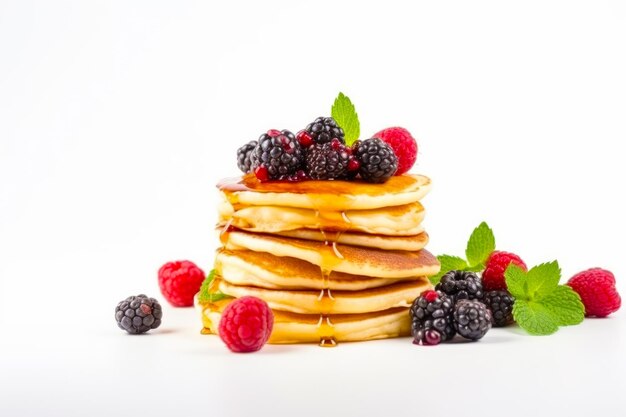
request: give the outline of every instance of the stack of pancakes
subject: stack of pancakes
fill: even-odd
[[[395,176],[382,185],[351,181],[258,182],[254,176],[224,180],[218,186],[223,200],[219,207],[219,230],[222,245],[218,251],[215,263],[216,277],[212,284],[212,291],[219,291],[231,297],[255,296],[266,301],[275,313],[274,327],[269,343],[319,342],[323,346],[333,345],[340,341],[357,341],[401,336],[410,334],[409,306],[421,292],[432,288],[427,277],[437,274],[440,267],[437,259],[424,249],[429,239],[422,226],[425,211],[419,201],[430,189],[430,180],[424,176],[412,175]],[[199,306],[206,332],[216,333],[221,312],[233,297]]]

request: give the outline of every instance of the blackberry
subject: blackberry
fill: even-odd
[[[254,160],[253,158],[254,154],[254,150],[258,143],[257,141],[251,141],[241,147],[237,151],[237,165],[240,170],[244,173],[248,173],[253,171],[254,167]]]
[[[453,315],[455,328],[459,335],[470,340],[477,340],[483,337],[492,326],[492,318],[491,313],[481,301],[462,299],[455,304],[454,313]]]
[[[372,138],[357,142],[354,148],[355,155],[360,164],[359,173],[363,180],[374,183],[382,183],[386,181],[395,174],[398,168],[398,159],[392,148],[386,143],[378,138]]]
[[[339,127],[335,120],[331,117],[318,117],[304,129],[308,132],[315,143],[320,144],[328,143],[335,138],[345,145],[344,132],[341,127]]]
[[[131,296],[120,302],[118,304],[115,310],[115,317],[118,325],[121,329],[126,331],[131,334],[140,334],[159,327],[161,323],[162,314],[162,310],[160,305],[156,299],[150,298],[143,294],[135,296]]]
[[[513,306],[515,299],[507,290],[495,290],[493,291],[489,291],[484,294],[483,302],[491,312],[493,321],[493,327],[503,327],[513,323],[514,321],[512,313]]]
[[[429,290],[425,292],[415,299],[410,309],[411,325],[411,331],[414,338],[414,344],[429,345],[437,344],[442,341],[450,340],[454,337],[455,331],[452,318],[453,310],[453,299],[442,292]]]
[[[303,160],[303,153],[300,145],[296,139],[294,134],[288,130],[270,130],[266,133],[261,135],[251,157],[256,167],[263,166],[267,169],[267,175],[268,179],[278,179],[282,176],[287,176],[295,173],[301,167]]]
[[[308,174],[312,179],[319,180],[324,180],[345,178],[347,173],[350,159],[349,153],[346,147],[334,138],[330,143],[316,144],[310,147],[307,152],[306,159],[306,166]]]
[[[450,296],[456,301],[463,299],[477,300],[481,301],[484,295],[481,280],[475,273],[466,271],[453,271],[448,272],[442,276],[440,282],[436,285],[435,289],[441,291]]]

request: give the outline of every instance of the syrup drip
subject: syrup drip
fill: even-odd
[[[316,215],[318,222],[317,226],[323,235],[325,240],[325,244],[321,250],[322,260],[320,267],[322,283],[320,293],[318,299],[321,312],[331,312],[335,300],[330,289],[330,276],[336,266],[345,257],[340,253],[337,243],[342,233],[350,228],[350,222],[348,216],[343,212],[338,212],[317,210]],[[331,320],[329,315],[322,313],[317,324],[317,330],[319,338],[319,346],[324,347],[335,347],[337,343],[334,336],[334,325]]]
[[[233,219],[230,219],[224,226],[220,232],[220,241],[224,249],[227,245],[229,241],[230,234],[234,228],[232,225]]]

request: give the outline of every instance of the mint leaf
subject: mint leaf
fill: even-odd
[[[431,284],[436,285],[444,274],[452,270],[464,270],[468,267],[467,262],[463,259],[459,257],[447,255],[440,255],[436,257],[440,261],[441,267],[440,272],[436,275],[430,278]]]
[[[541,304],[533,301],[521,300],[517,299],[513,307],[513,316],[518,325],[532,335],[547,335],[555,333],[558,329],[558,325],[553,316],[552,313]]]
[[[213,269],[202,283],[198,297],[198,301],[201,303],[208,303],[215,302],[228,297],[230,297],[220,291],[212,292],[211,285],[215,277],[216,273],[215,269]]]
[[[523,269],[518,266],[514,264],[510,264],[507,268],[505,272],[505,279],[507,286],[508,291],[518,300],[527,300],[526,279],[526,273]]]
[[[468,241],[466,251],[466,256],[470,267],[474,267],[485,263],[490,254],[495,250],[495,238],[493,232],[489,227],[486,222],[482,222],[472,233]]]
[[[344,131],[346,144],[350,146],[357,140],[359,139],[360,133],[360,123],[354,106],[349,98],[340,92],[331,108],[331,115],[333,118]]]
[[[584,306],[581,301],[580,297],[570,286],[560,285],[555,288],[547,295],[541,299],[541,303],[552,315],[558,326],[576,325],[581,323],[584,318]]]
[[[557,287],[561,276],[561,271],[557,261],[541,264],[530,269],[527,274],[527,296],[531,299],[536,299],[547,295]]]

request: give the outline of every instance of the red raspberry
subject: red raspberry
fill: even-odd
[[[398,158],[398,168],[395,175],[400,175],[409,171],[416,161],[417,157],[418,147],[416,140],[412,136],[409,131],[401,127],[389,127],[391,128],[384,129],[373,135],[373,137],[379,138],[390,145]]]
[[[506,290],[507,287],[504,275],[507,268],[511,263],[520,267],[526,271],[527,267],[526,265],[520,257],[512,253],[501,251],[494,251],[489,257],[486,263],[486,267],[482,275],[483,288],[485,292],[497,290]]]
[[[619,309],[621,305],[621,298],[615,287],[615,277],[610,271],[599,268],[592,268],[574,275],[567,283],[573,290],[579,294],[585,307],[585,316],[605,317]]]
[[[250,296],[246,296],[230,302],[224,310],[221,317],[219,325],[219,336],[229,349],[234,352],[251,352],[260,350],[268,340],[272,331],[274,319],[273,313],[266,302],[258,298]]]
[[[197,266],[192,262],[184,260],[180,261],[168,262],[161,267],[158,272],[158,279],[160,290],[168,302],[175,307],[187,307],[193,305],[193,297],[198,292],[205,277],[205,273]]]

